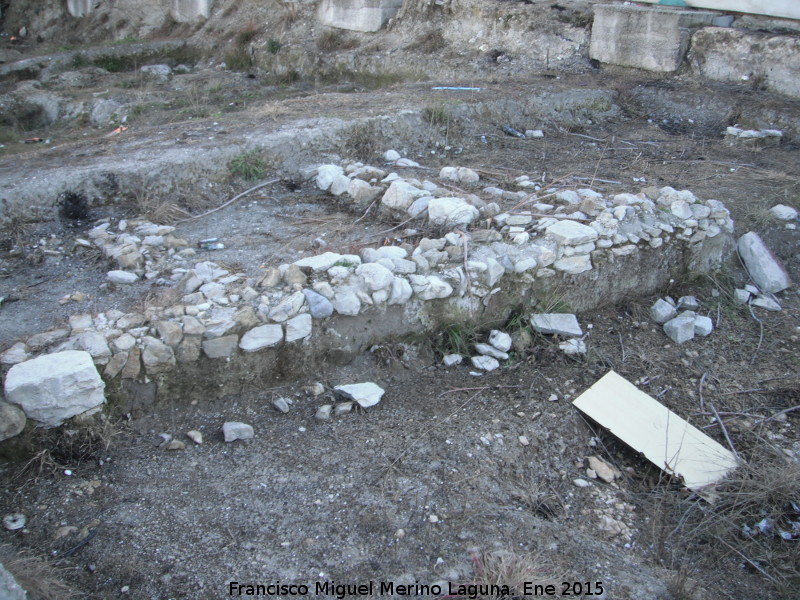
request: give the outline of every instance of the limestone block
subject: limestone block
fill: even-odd
[[[739,238],[737,248],[740,255],[750,276],[762,292],[776,293],[788,288],[791,284],[788,274],[780,261],[763,241],[756,232],[748,232]]]
[[[4,389],[6,400],[21,407],[28,417],[48,427],[58,426],[66,419],[98,407],[105,402],[104,390],[105,386],[97,371],[91,356],[88,352],[70,350],[41,356],[15,365],[7,372]]]
[[[174,19],[179,23],[192,23],[204,20],[209,18],[213,2],[213,0],[174,0],[173,8],[171,13]]]

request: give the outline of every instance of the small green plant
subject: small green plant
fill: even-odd
[[[265,176],[266,170],[266,166],[262,158],[260,149],[255,148],[249,151],[244,152],[238,155],[231,160],[228,166],[232,176],[241,178],[245,180],[256,180],[261,179]]]
[[[282,47],[282,45],[280,41],[270,38],[267,43],[267,49],[270,54],[275,55],[279,52]]]
[[[450,115],[444,104],[428,105],[423,111],[422,115],[424,121],[435,127],[446,126],[450,121]]]
[[[471,326],[454,324],[448,326],[441,332],[441,339],[440,351],[443,355],[452,354],[456,354],[469,355],[472,347],[477,339],[477,334],[475,329]]]
[[[122,57],[108,55],[97,58],[93,61],[96,66],[112,73],[121,72],[132,68],[131,62]]]
[[[73,57],[71,63],[73,69],[81,69],[88,66],[89,62],[84,55],[80,53],[73,54]]]
[[[341,259],[336,262],[335,262],[333,266],[339,266],[347,268],[354,268],[358,266],[357,264],[349,260],[345,259]]]

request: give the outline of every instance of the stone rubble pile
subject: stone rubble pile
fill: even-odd
[[[31,336],[0,353],[0,362],[9,367],[42,354],[70,351],[88,352],[105,381],[160,376],[198,358],[229,359],[240,353],[252,353],[309,340],[318,321],[337,315],[348,316],[396,305],[409,305],[409,314],[416,315],[421,302],[445,299],[461,308],[484,302],[514,281],[532,285],[539,279],[580,274],[592,270],[597,262],[607,262],[671,242],[694,246],[734,229],[728,210],[717,200],[700,201],[690,192],[666,187],[606,196],[592,190],[548,190],[538,199],[529,192],[539,186],[526,176],[516,179],[517,191],[489,188],[479,191],[480,174],[466,167],[444,167],[437,182],[400,176],[366,164],[352,163],[345,166],[323,165],[312,171],[319,188],[359,204],[379,202],[383,209],[403,219],[427,220],[447,231],[440,237],[422,238],[416,243],[362,249],[358,254],[327,252],[282,265],[263,267],[254,275],[230,271],[209,260],[197,261],[195,250],[175,234],[175,228],[141,221],[104,222],[76,242],[81,246],[97,248],[116,264],[107,279],[116,286],[144,280],[177,289],[182,295],[176,305],[126,312],[111,310],[97,314],[74,314],[64,326]],[[479,353],[472,366],[485,371],[497,367],[497,355]],[[567,340],[564,352],[586,352],[582,340]],[[395,166],[412,167],[417,163],[386,153]],[[516,202],[516,209],[503,212],[493,198]],[[482,194],[454,192],[449,183],[471,187]]]
[[[657,300],[650,310],[650,316],[656,323],[661,324],[666,335],[676,343],[681,344],[692,339],[696,336],[704,337],[710,335],[714,328],[712,319],[707,316],[696,314],[701,306],[694,296],[683,296],[676,302],[673,298],[667,297]]]

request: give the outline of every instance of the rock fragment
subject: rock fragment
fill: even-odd
[[[385,392],[381,387],[372,382],[366,382],[362,383],[335,386],[334,391],[339,395],[357,403],[363,408],[367,408],[378,404]]]
[[[542,333],[560,335],[570,337],[581,337],[583,333],[576,316],[568,313],[541,313],[532,315],[531,322],[533,329]]]
[[[780,261],[763,241],[756,232],[749,232],[738,238],[737,249],[751,278],[763,293],[776,293],[788,288],[791,284],[788,274]]]
[[[254,431],[251,425],[241,422],[225,422],[222,428],[225,442],[232,442],[238,440],[246,440],[254,438]]]

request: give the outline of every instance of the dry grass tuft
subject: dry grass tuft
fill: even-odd
[[[184,218],[191,215],[175,203],[158,196],[147,191],[144,185],[133,192],[130,197],[131,207],[137,217],[144,219],[157,224],[165,224],[174,222],[180,218]]]
[[[476,597],[484,600],[497,599],[506,597],[493,592],[498,588],[508,587],[513,597],[534,597],[530,594],[526,596],[524,592],[526,582],[530,589],[537,584],[545,586],[549,584],[557,585],[561,579],[554,574],[552,568],[540,554],[535,553],[521,554],[505,551],[498,551],[473,556],[473,579],[468,585],[475,586]],[[481,594],[480,589],[489,592]]]
[[[317,40],[317,46],[320,51],[327,52],[350,50],[360,47],[359,41],[353,37],[349,36],[340,30],[327,30],[322,33]]]
[[[0,561],[27,593],[27,597],[31,600],[68,600],[79,596],[64,580],[64,570],[56,567],[46,560],[26,552],[16,552],[9,546],[0,546]]]

